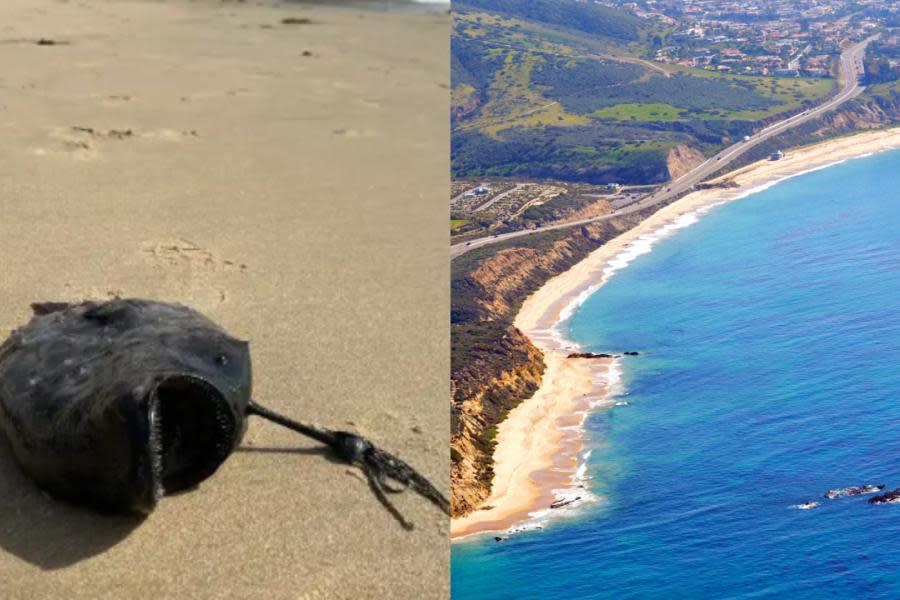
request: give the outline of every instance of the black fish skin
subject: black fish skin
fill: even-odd
[[[248,343],[235,339],[206,317],[184,306],[134,299],[118,299],[107,302],[70,305],[51,303],[34,305],[35,317],[0,346],[0,423],[21,468],[43,488],[59,498],[111,512],[149,513],[163,493],[194,486],[211,474],[240,443],[246,427],[245,413],[251,396],[251,367]]]

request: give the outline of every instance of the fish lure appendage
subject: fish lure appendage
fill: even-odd
[[[414,528],[397,510],[387,497],[386,493],[399,493],[407,489],[411,489],[437,506],[446,514],[450,515],[450,503],[427,479],[402,460],[379,448],[365,438],[353,433],[344,431],[335,431],[314,425],[299,422],[274,412],[250,400],[247,411],[249,415],[256,415],[276,423],[327,445],[336,456],[345,462],[360,467],[365,475],[373,492],[382,504],[405,529]],[[400,488],[392,487],[391,481],[400,484]]]

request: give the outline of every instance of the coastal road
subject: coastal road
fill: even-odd
[[[842,88],[838,93],[817,106],[774,123],[753,134],[746,139],[726,148],[691,170],[634,203],[607,215],[559,224],[532,230],[522,230],[479,238],[450,246],[451,260],[473,249],[515,238],[550,230],[560,229],[608,219],[639,211],[666,201],[688,190],[728,164],[753,147],[785,131],[817,117],[837,107],[860,94],[864,88],[859,82],[862,71],[862,61],[867,44],[877,37],[877,34],[844,49],[840,57],[839,76]]]

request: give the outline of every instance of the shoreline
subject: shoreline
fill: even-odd
[[[791,150],[779,161],[761,160],[722,175],[711,181],[734,180],[738,187],[695,191],[664,207],[628,231],[600,247],[570,269],[552,278],[526,299],[513,322],[543,354],[546,367],[539,390],[530,398],[518,405],[498,427],[491,494],[481,509],[451,521],[451,538],[456,540],[478,534],[542,527],[540,518],[549,511],[550,501],[573,493],[581,483],[586,456],[580,457],[583,437],[580,430],[575,441],[569,433],[579,428],[591,410],[614,404],[610,391],[618,379],[618,359],[567,359],[567,355],[578,347],[560,334],[560,326],[617,271],[626,267],[635,258],[650,251],[656,242],[698,221],[701,216],[716,206],[755,194],[792,177],[879,152],[900,148],[900,127],[891,129],[865,132]],[[560,429],[566,416],[579,424],[575,429]],[[585,487],[583,497],[575,506],[595,498]]]

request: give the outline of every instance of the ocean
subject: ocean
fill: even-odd
[[[452,544],[452,593],[454,600],[549,598],[900,598],[900,505],[869,505],[867,495],[826,501],[825,490],[872,483],[900,489],[900,152],[892,150],[798,176],[708,212],[634,258],[576,310],[562,332],[588,352],[638,351],[641,355],[622,359],[622,382],[616,391],[624,405],[592,414],[586,422],[587,486],[602,499],[499,543],[488,535]],[[813,510],[796,509],[807,500],[821,503]]]

